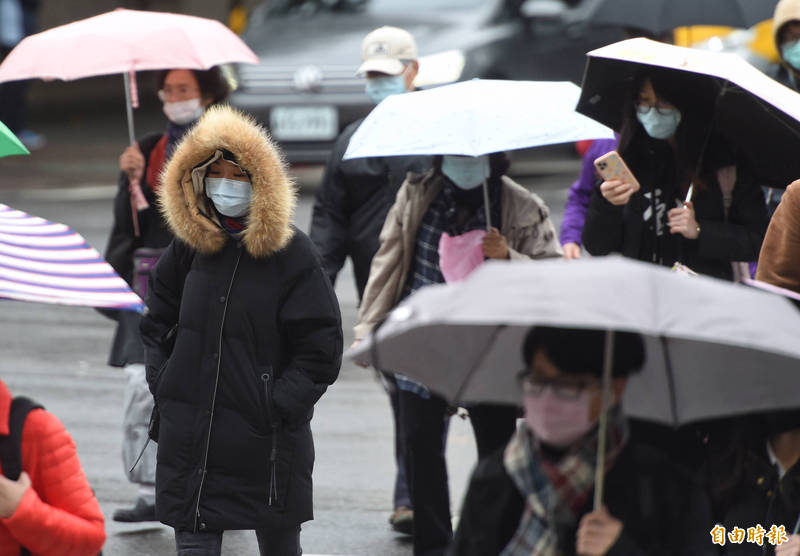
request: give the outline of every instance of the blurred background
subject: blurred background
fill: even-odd
[[[255,115],[281,144],[305,189],[317,185],[332,141],[346,125],[367,113],[373,107],[364,93],[364,80],[355,76],[363,36],[384,23],[409,29],[418,41],[421,70],[416,84],[423,88],[471,78],[550,80],[570,80],[579,84],[587,51],[643,32],[633,29],[594,24],[586,16],[598,0],[144,0],[121,2],[117,0],[26,0],[36,32],[120,7],[182,13],[217,19],[237,31],[260,58],[260,64],[229,67],[229,78],[237,83],[231,103]],[[123,85],[119,74],[67,82],[34,80],[28,84],[24,131],[18,134],[32,151],[32,157],[12,157],[0,161],[0,187],[14,187],[113,184],[118,171],[118,156],[126,144]],[[770,20],[746,30],[717,27],[678,28],[662,38],[687,46],[736,52],[767,73],[773,72],[777,59],[771,36]],[[141,71],[137,76],[141,106],[135,111],[136,135],[162,130],[163,120],[152,74]],[[560,161],[578,160],[576,150],[570,145],[541,149],[545,154],[526,152],[514,153],[516,174],[531,170],[528,160],[551,164],[553,156]]]

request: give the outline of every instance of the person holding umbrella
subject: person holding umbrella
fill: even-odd
[[[148,382],[158,410],[152,431],[158,442],[156,512],[158,519],[174,528],[178,555],[219,555],[224,530],[255,529],[261,554],[300,555],[300,525],[312,518],[312,474],[314,450],[310,424],[315,404],[338,376],[342,351],[341,319],[337,300],[311,241],[292,225],[296,194],[279,152],[265,131],[250,118],[229,107],[211,107],[183,139],[165,168],[158,194],[161,209],[175,237],[151,273],[146,301],[149,310],[141,322]]]
[[[363,122],[362,118],[347,126],[336,140],[326,166],[325,173],[316,194],[309,235],[319,251],[328,276],[333,284],[349,255],[352,262],[357,293],[360,302],[367,283],[371,261],[379,246],[379,233],[398,190],[409,171],[422,172],[431,167],[431,156],[377,157],[343,160],[351,138]],[[416,41],[407,30],[384,25],[365,36],[362,45],[362,63],[356,74],[365,77],[365,92],[376,105],[392,95],[413,91],[418,69]],[[393,497],[393,512],[388,521],[395,531],[411,534],[413,525],[413,513],[402,463],[404,451],[397,415],[397,389],[393,375],[382,373],[382,382],[389,396],[395,425],[395,450],[397,467]]]
[[[525,411],[524,421],[507,445],[479,461],[468,486],[456,535],[448,554],[458,556],[556,554],[594,556],[714,554],[707,532],[712,526],[704,493],[693,480],[655,449],[630,444],[628,424],[620,406],[629,376],[639,371],[645,360],[644,343],[640,334],[614,332],[612,372],[605,457],[604,501],[602,507],[591,509],[598,445],[598,421],[601,410],[605,330],[533,327],[525,338],[522,351],[525,367],[519,374]]]
[[[702,81],[693,82],[691,76],[679,81],[670,70],[652,67],[637,74],[625,105],[619,144],[619,152],[641,185],[641,190],[619,180],[605,181],[593,193],[582,236],[586,249],[593,255],[604,255],[617,251],[628,257],[668,266],[681,262],[697,272],[729,280],[734,278],[732,261],[756,261],[768,220],[762,191],[750,177],[747,167],[712,130],[712,122],[707,114],[713,111],[713,99],[704,104],[705,89]]]
[[[421,175],[410,174],[401,187],[381,232],[381,244],[373,260],[355,331],[356,343],[365,337],[403,298],[425,286],[463,277],[466,271],[453,268],[459,261],[471,258],[470,247],[450,258],[447,245],[460,243],[457,238],[464,238],[478,253],[477,265],[485,258],[509,261],[561,256],[562,252],[547,207],[540,198],[521,187],[505,175],[510,163],[502,152],[478,157],[436,156],[432,169]],[[447,402],[418,383],[397,375],[399,416],[406,446],[405,469],[414,510],[414,555],[442,555],[452,538],[446,465],[443,454],[447,409]],[[516,408],[508,406],[474,405],[469,410],[480,457],[505,443],[513,432],[516,420]]]
[[[166,132],[149,134],[124,150],[120,157],[119,188],[113,205],[114,219],[106,250],[105,257],[119,275],[125,279],[141,297],[145,296],[147,275],[161,250],[174,238],[155,203],[161,174],[181,139],[208,107],[225,101],[231,89],[218,66],[207,70],[178,69],[161,71],[156,74],[158,94],[168,121]],[[155,521],[155,485],[156,451],[154,445],[149,445],[141,452],[147,440],[148,423],[153,407],[153,401],[146,384],[143,347],[138,330],[140,317],[138,313],[103,311],[118,322],[109,358],[109,365],[124,368],[127,378],[124,395],[122,460],[128,479],[139,487],[133,506],[116,510],[112,516],[115,521],[130,522]],[[133,218],[133,211],[137,198],[145,201]]]

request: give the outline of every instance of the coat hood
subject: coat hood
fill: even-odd
[[[773,19],[773,40],[782,62],[785,66],[787,64],[783,57],[779,42],[779,34],[782,27],[786,24],[793,20],[800,21],[800,0],[780,0],[775,8]]]
[[[250,117],[228,106],[215,106],[209,108],[194,127],[184,136],[161,175],[161,186],[158,191],[160,209],[175,236],[201,253],[210,254],[220,251],[230,236],[219,225],[214,211],[202,188],[202,180],[192,180],[192,169],[205,164],[221,150],[230,151],[236,158],[238,165],[249,173],[253,192],[250,210],[247,216],[242,238],[245,248],[252,257],[259,258],[269,256],[287,245],[293,234],[291,223],[296,202],[295,187],[287,172],[281,153],[266,131]]]

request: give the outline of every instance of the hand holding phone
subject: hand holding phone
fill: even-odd
[[[603,178],[606,181],[618,180],[631,185],[634,193],[640,189],[639,183],[622,158],[616,151],[611,151],[594,160],[594,164],[598,172]]]

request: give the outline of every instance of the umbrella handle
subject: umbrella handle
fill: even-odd
[[[595,483],[593,507],[594,511],[599,510],[602,505],[605,470],[605,460],[607,427],[607,421],[611,384],[611,368],[613,363],[614,351],[614,338],[615,334],[613,330],[607,330],[605,336],[605,342],[602,387],[602,404],[598,427],[598,442],[597,459],[595,473]]]
[[[490,202],[489,195],[487,179],[485,177],[482,185],[484,201],[484,206],[486,222],[486,229],[487,233],[490,232],[492,227],[491,218]]]
[[[133,108],[138,107],[138,94],[136,91],[136,87],[135,72],[131,71],[123,74],[126,103],[127,122],[128,126],[129,144],[132,145],[136,144],[134,125],[133,112]]]

